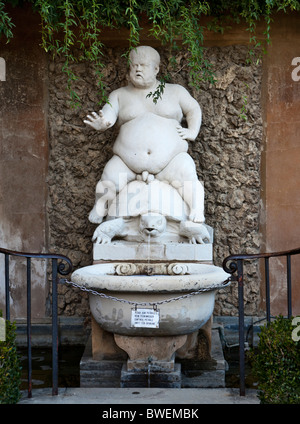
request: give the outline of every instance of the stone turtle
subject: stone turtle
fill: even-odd
[[[92,240],[96,243],[100,244],[109,243],[114,239],[124,239],[128,241],[145,242],[149,241],[154,242],[169,242],[212,243],[212,228],[203,223],[196,223],[189,220],[189,209],[187,205],[174,187],[168,183],[154,179],[150,181],[136,180],[130,182],[118,193],[109,206],[106,220],[99,225],[94,232]]]

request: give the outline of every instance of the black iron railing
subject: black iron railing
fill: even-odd
[[[6,319],[10,321],[10,293],[9,260],[9,256],[17,256],[26,258],[27,264],[27,334],[28,356],[28,397],[32,397],[32,367],[31,344],[31,259],[35,258],[48,259],[52,261],[52,395],[58,395],[58,317],[57,294],[58,274],[67,275],[72,272],[72,264],[70,259],[66,256],[54,254],[27,253],[12,251],[0,248],[0,253],[5,256],[5,301]],[[238,282],[239,327],[239,336],[240,386],[240,395],[245,396],[245,382],[244,315],[244,272],[243,274],[244,261],[259,259],[264,259],[265,270],[266,302],[266,318],[269,323],[271,319],[270,306],[270,290],[269,259],[273,257],[286,257],[287,269],[287,303],[288,317],[292,317],[292,292],[291,269],[291,256],[300,254],[300,248],[292,250],[281,252],[246,255],[231,255],[224,259],[223,264],[223,269],[232,275],[230,279]]]
[[[6,319],[10,321],[10,278],[9,267],[10,263],[9,256],[17,256],[26,258],[27,266],[26,276],[27,282],[27,335],[28,357],[28,398],[32,397],[32,365],[31,342],[31,260],[34,258],[46,259],[52,261],[52,395],[58,395],[58,317],[57,294],[58,274],[67,275],[72,271],[72,264],[70,259],[66,256],[48,253],[47,254],[37,253],[27,253],[12,251],[6,249],[0,248],[0,253],[5,255],[5,305]]]
[[[300,254],[300,248],[292,250],[272,253],[251,254],[245,255],[241,254],[237,255],[232,255],[225,258],[223,262],[223,269],[232,275],[231,279],[238,282],[238,297],[239,319],[239,356],[240,378],[240,395],[245,397],[245,360],[244,317],[244,274],[243,269],[245,261],[260,259],[264,259],[265,279],[266,309],[266,319],[269,324],[271,320],[270,303],[270,283],[269,260],[274,257],[286,257],[287,293],[287,314],[289,319],[292,315],[292,292],[291,269],[291,256]]]

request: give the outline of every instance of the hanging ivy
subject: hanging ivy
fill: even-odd
[[[150,35],[165,45],[169,46],[171,55],[175,55],[180,46],[184,45],[189,55],[188,65],[190,70],[191,84],[197,88],[203,80],[213,82],[214,78],[211,64],[205,59],[204,50],[204,30],[223,32],[231,25],[242,22],[246,23],[246,29],[249,33],[249,60],[253,60],[258,47],[263,50],[270,41],[270,31],[273,14],[279,11],[300,11],[300,0],[242,0],[238,2],[231,0],[115,0],[106,1],[90,0],[28,0],[32,5],[33,10],[41,16],[41,45],[49,54],[63,56],[65,61],[63,69],[67,76],[67,83],[73,105],[81,101],[73,89],[73,83],[78,78],[72,71],[71,63],[79,61],[89,61],[95,65],[98,81],[100,101],[107,100],[105,88],[102,81],[103,57],[104,46],[101,40],[101,34],[104,28],[118,29],[123,28],[128,28],[128,52],[139,44],[140,34],[144,23],[150,24]],[[16,6],[23,4],[24,0],[12,0],[4,2],[0,0],[0,36],[6,38],[7,43],[13,36],[14,24],[5,7],[7,3]],[[256,33],[256,26],[262,19],[265,23],[264,41],[259,40]],[[166,77],[164,77],[158,92],[153,96],[161,95]],[[77,48],[81,53],[79,57],[74,53]]]

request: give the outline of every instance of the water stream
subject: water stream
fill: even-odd
[[[147,241],[147,266],[145,270],[146,274],[151,275],[153,271],[153,267],[151,265],[151,236],[152,235],[148,234]]]
[[[148,388],[152,387],[151,386],[151,382],[150,378],[151,372],[151,360],[148,360]]]

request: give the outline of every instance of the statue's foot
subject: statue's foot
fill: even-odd
[[[180,226],[180,232],[179,230],[180,235],[187,237],[189,239],[189,243],[196,244],[200,244],[209,243],[210,241],[210,236],[208,231],[206,227],[203,223],[198,223],[190,221],[181,221]]]
[[[103,216],[99,215],[96,209],[96,206],[94,206],[94,207],[91,211],[89,215],[89,221],[96,224],[101,224],[104,218],[104,214]]]
[[[100,226],[101,225],[99,225],[94,232],[92,239],[93,242],[97,244],[107,244],[111,242],[111,237],[106,234],[105,233],[101,231]]]
[[[194,244],[200,244],[209,243],[209,237],[208,239],[205,235],[204,237],[200,235],[194,235],[196,236],[191,236],[189,239],[189,243]]]
[[[200,212],[197,210],[192,210],[189,216],[189,220],[196,223],[204,223],[205,219],[204,214]]]

